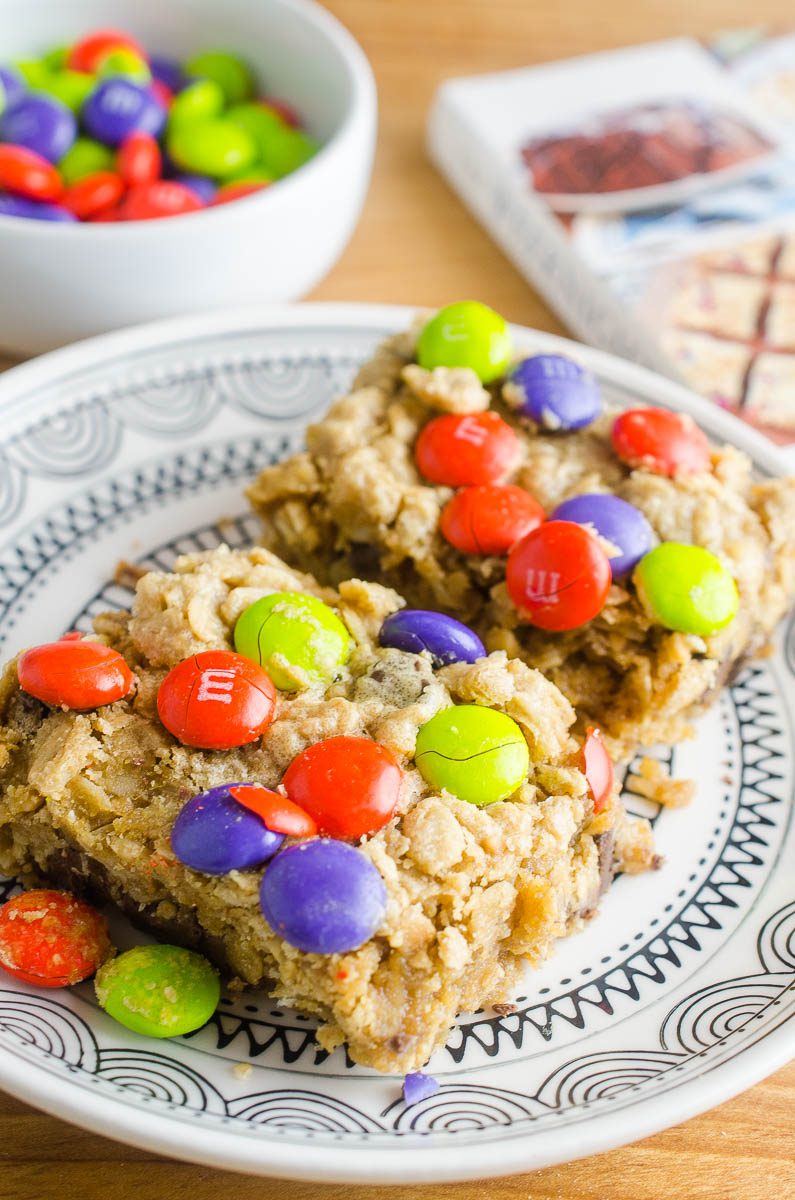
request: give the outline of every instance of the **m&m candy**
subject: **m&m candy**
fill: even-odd
[[[402,771],[394,756],[382,745],[364,737],[340,736],[326,739],[309,746],[292,761],[283,778],[283,786],[289,798],[313,818],[320,833],[340,838],[358,839],[383,827],[391,818],[397,806],[402,780]]]
[[[595,537],[581,525],[566,521],[555,520],[546,522],[517,543],[509,553],[506,574],[506,584],[510,599],[532,624],[549,631],[562,631],[576,628],[595,617],[603,609],[612,581],[609,558]]]
[[[448,414],[434,418],[425,425],[420,434],[415,447],[415,458],[418,469],[423,477],[433,483],[455,487],[498,482],[518,464],[521,453],[520,443],[514,431],[498,414],[489,411],[462,415]]]
[[[158,180],[147,184],[136,185],[130,188],[119,209],[120,219],[131,220],[145,220],[158,219],[198,211],[203,207],[201,200],[192,189],[174,180]]]
[[[61,199],[61,204],[80,219],[87,220],[119,203],[124,191],[124,184],[120,177],[112,172],[101,172],[84,177],[65,191]]]
[[[113,169],[115,164],[114,153],[112,149],[93,139],[78,137],[64,157],[58,162],[58,170],[65,186],[70,186],[86,176]]]
[[[143,131],[137,130],[129,134],[120,145],[117,157],[117,167],[119,175],[124,184],[130,186],[153,183],[161,176],[162,158],[158,142],[152,135]]]
[[[525,489],[510,484],[489,484],[463,488],[457,492],[442,510],[439,529],[448,542],[463,553],[475,555],[505,555],[512,545],[543,522],[545,516],[543,508]]]
[[[251,70],[242,59],[224,50],[206,50],[187,60],[184,69],[187,75],[201,79],[214,81],[221,90],[227,104],[233,105],[249,99],[255,92],[255,83]]]
[[[601,412],[601,398],[598,384],[594,376],[568,357],[555,354],[539,354],[524,359],[511,370],[509,381],[520,401],[518,411],[544,429],[551,431],[569,431],[588,426]]]
[[[87,73],[95,72],[100,62],[108,53],[124,48],[134,51],[140,58],[145,58],[145,51],[138,41],[125,32],[113,29],[97,30],[82,38],[67,51],[66,64],[70,69]]]
[[[169,671],[159,688],[157,702],[158,715],[165,728],[183,744],[203,749],[228,749],[244,745],[256,740],[266,731],[273,719],[276,702],[276,691],[267,673],[249,659],[226,650],[204,651],[179,663]]]
[[[737,586],[732,576],[717,556],[702,547],[673,542],[664,542],[649,552],[637,565],[633,577],[641,602],[654,618],[671,630],[708,637],[728,625],[737,613],[739,598]]]
[[[383,922],[386,911],[387,897],[383,880],[373,863],[358,849],[343,842],[321,838],[294,845],[277,855],[266,868],[260,887],[260,904],[263,915],[272,929],[291,945],[304,952],[328,955],[355,951],[375,934]]]
[[[0,136],[3,142],[25,147],[53,163],[57,163],[70,149],[77,135],[77,123],[71,110],[59,101],[38,93],[32,93],[23,97],[4,113],[0,127]]]
[[[148,62],[153,78],[163,84],[173,93],[178,93],[183,89],[186,83],[186,78],[181,65],[176,59],[158,54],[149,55]]]
[[[625,411],[616,418],[612,430],[612,444],[617,455],[631,467],[645,469],[655,473],[671,477],[679,473],[696,473],[708,470],[711,462],[711,451],[707,437],[689,415],[656,408],[647,407]]]
[[[10,108],[25,94],[26,86],[24,78],[15,70],[0,66],[0,96],[4,96],[6,108]]]
[[[618,578],[628,574],[654,544],[654,534],[644,515],[634,506],[614,495],[601,493],[590,493],[574,497],[560,504],[551,515],[550,520],[574,522],[591,529],[614,548],[615,552],[607,550],[613,577]]]
[[[474,662],[487,655],[484,644],[474,631],[451,616],[431,610],[403,609],[387,617],[381,627],[379,634],[379,645],[417,654],[427,651],[431,655],[435,667],[441,667],[456,662]]]
[[[242,871],[259,866],[274,855],[284,841],[284,835],[269,828],[262,819],[236,799],[233,791],[245,792],[245,784],[228,784],[213,788],[192,798],[182,809],[172,827],[171,846],[180,862],[197,871],[212,875],[224,874],[234,870]]]
[[[56,169],[42,156],[27,148],[6,144],[0,144],[0,188],[13,194],[40,201],[50,201],[57,200],[63,192],[63,183]]]
[[[229,786],[230,795],[240,804],[258,816],[271,831],[289,836],[302,838],[315,836],[318,832],[316,823],[310,815],[281,793],[257,785],[239,784]]]
[[[82,110],[82,120],[88,132],[98,140],[117,147],[134,131],[142,131],[158,137],[165,124],[166,112],[148,87],[124,78],[115,77],[100,82],[87,99]]]
[[[599,730],[589,726],[581,753],[582,767],[593,801],[595,814],[601,812],[609,800],[614,784],[614,769],[612,760],[604,744]]]
[[[243,59],[224,49],[203,50],[183,64],[168,56],[148,55],[138,41],[120,30],[103,29],[87,35],[71,46],[58,46],[40,59],[20,61],[0,69],[0,215],[51,221],[105,223],[172,217],[250,197],[300,167],[318,152],[319,144],[302,128],[294,110],[278,101],[272,104],[256,96],[255,74]],[[120,194],[114,202],[105,202],[111,187]],[[74,186],[91,177],[93,182],[73,193]],[[65,204],[56,204],[65,188],[69,193]],[[112,173],[117,181],[111,185],[105,173]]]
[[[437,367],[467,367],[473,370],[483,383],[491,382],[504,372],[509,362],[512,350],[511,336],[503,317],[482,303],[469,301],[452,304],[442,309],[431,318],[421,331],[417,346],[417,361],[423,368],[431,370]]]
[[[105,918],[89,905],[64,892],[42,889],[19,894],[0,907],[0,967],[9,974],[27,983],[42,987],[64,987],[73,985],[91,976],[113,953]]]
[[[106,1013],[131,1031],[150,1037],[161,1038],[183,1035],[197,1030],[207,1022],[217,1007],[220,996],[220,983],[218,973],[203,956],[189,950],[165,944],[137,946],[106,963],[97,973],[94,986],[98,1002]]]
[[[257,147],[249,135],[228,119],[218,117],[209,119],[174,122],[169,130],[166,144],[169,154],[178,167],[186,171],[222,179],[255,162],[257,157]]]
[[[455,705],[439,712],[419,729],[415,749],[415,763],[424,779],[434,788],[446,790],[461,799],[478,806],[486,806],[504,799],[513,794],[526,779],[530,763],[528,746],[520,728],[515,721],[504,713],[476,705]]]
[[[126,697],[132,689],[134,681],[132,672],[119,652],[98,642],[70,638],[35,647],[22,654],[16,667],[21,689],[49,706],[78,710],[87,710],[113,703]]]
[[[77,221],[76,216],[67,209],[59,205],[46,203],[28,199],[24,197],[0,194],[0,215],[4,216],[21,217],[48,221],[69,223]]]
[[[301,593],[280,592],[267,595],[256,601],[242,613],[235,626],[234,641],[237,652],[265,667],[276,686],[284,690],[295,690],[305,682],[328,682],[335,677],[348,659],[353,648],[353,642],[347,629],[331,608],[315,597]]]

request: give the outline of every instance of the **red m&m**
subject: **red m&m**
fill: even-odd
[[[0,967],[9,974],[27,983],[43,987],[67,987],[88,978],[112,955],[112,948],[105,919],[89,905],[64,892],[43,889],[26,892],[14,897],[0,908]]]
[[[272,722],[276,703],[276,691],[267,673],[252,661],[229,651],[217,650],[204,652],[178,663],[165,677],[158,692],[157,707],[160,720],[169,732],[185,745],[203,749],[229,749],[253,742],[262,735]]]
[[[128,34],[118,30],[108,29],[95,32],[85,37],[72,46],[68,54],[66,65],[70,70],[92,74],[96,71],[104,57],[111,52],[121,49],[130,50],[145,60],[147,55],[141,44]]]
[[[593,800],[595,813],[602,811],[608,801],[614,785],[614,770],[611,758],[604,744],[600,731],[593,727],[589,727],[582,750],[582,768]]]
[[[97,642],[80,640],[70,635],[68,639],[35,647],[23,654],[18,661],[17,670],[19,684],[24,691],[51,706],[80,710],[86,710],[115,702],[127,696],[133,687],[134,677],[122,656],[117,651]]]
[[[421,431],[415,449],[416,464],[423,477],[433,483],[455,487],[498,482],[515,467],[521,454],[520,443],[514,431],[498,414],[489,411],[459,415],[447,414],[432,419]]]
[[[259,816],[269,830],[294,837],[312,837],[318,833],[316,822],[309,814],[281,793],[256,785],[238,785],[229,788],[230,795],[240,804]]]
[[[160,177],[162,162],[160,147],[156,139],[150,134],[143,131],[135,131],[126,137],[120,146],[117,155],[117,168],[123,182],[129,186],[152,183]]]
[[[119,176],[112,172],[99,172],[83,178],[66,190],[61,199],[61,204],[81,220],[88,220],[116,206],[123,195],[124,185]]]
[[[138,184],[130,189],[120,208],[120,218],[126,220],[148,220],[180,215],[200,210],[204,206],[194,191],[185,185],[173,180],[158,180],[147,184]]]
[[[540,526],[515,545],[509,554],[506,575],[507,589],[512,602],[524,613],[532,624],[550,631],[562,631],[576,628],[595,617],[603,607],[612,582],[609,560],[594,536],[583,526],[564,521],[550,521]]]
[[[394,757],[385,747],[366,738],[342,736],[328,739],[311,745],[294,759],[284,776],[283,785],[289,797],[316,820],[319,832],[333,837],[357,839],[383,827],[394,813],[399,797],[402,775],[401,769]]]
[[[440,529],[445,538],[452,546],[466,554],[493,555],[504,555],[515,543],[542,523],[545,516],[543,508],[527,491],[515,485],[500,485],[492,484],[467,487],[457,492],[443,509],[440,520]]]
[[[661,475],[673,476],[679,472],[695,473],[708,470],[711,462],[710,446],[706,436],[689,415],[656,408],[639,408],[623,412],[615,420],[612,431],[612,442],[616,454],[631,467],[645,469]]]
[[[21,146],[2,142],[0,146],[0,189],[28,198],[43,201],[58,200],[63,190],[63,182],[57,169],[46,159],[34,151]]]

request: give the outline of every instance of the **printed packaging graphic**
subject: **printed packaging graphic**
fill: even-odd
[[[679,378],[795,453],[795,35],[770,37],[757,31],[723,35],[708,46],[683,38],[498,74],[445,82],[438,92],[429,120],[428,143],[432,159],[495,239],[581,338]]]

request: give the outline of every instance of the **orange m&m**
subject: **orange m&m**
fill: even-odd
[[[198,748],[217,750],[238,747],[257,740],[267,729],[273,720],[276,702],[276,691],[268,674],[256,663],[230,651],[210,650],[184,660],[173,667],[160,685],[157,702],[158,715],[165,728],[183,744]]]
[[[229,788],[229,793],[237,802],[256,814],[270,831],[294,837],[312,837],[318,833],[316,822],[310,815],[281,793],[254,784],[250,785],[241,784]]]
[[[516,433],[498,414],[488,411],[459,415],[447,414],[432,419],[421,431],[415,449],[415,461],[422,476],[430,482],[455,487],[498,482],[517,464],[521,451]]]
[[[443,509],[440,520],[440,529],[444,537],[452,546],[466,554],[499,555],[506,554],[515,543],[542,523],[545,517],[543,508],[526,490],[515,485],[490,484],[467,487],[458,491]]]
[[[707,437],[689,415],[651,407],[628,410],[620,414],[614,422],[611,436],[614,449],[619,458],[634,468],[643,468],[660,475],[673,476],[680,472],[695,473],[708,470],[711,462],[711,451]]]
[[[313,817],[320,833],[334,837],[356,839],[382,828],[393,815],[398,802],[403,772],[392,754],[380,744],[363,737],[340,736],[327,739],[309,746],[292,761],[283,779],[284,787],[290,799]]]
[[[600,730],[588,726],[586,738],[581,751],[582,767],[593,800],[595,813],[602,811],[608,801],[614,785],[614,769],[612,760],[604,744]]]
[[[69,635],[63,640],[34,647],[22,654],[17,665],[18,680],[22,689],[47,705],[78,710],[86,710],[113,703],[127,696],[133,687],[134,677],[123,657],[115,650],[98,642],[82,640],[79,635]]]

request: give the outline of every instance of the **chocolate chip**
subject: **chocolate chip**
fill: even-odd
[[[501,1017],[509,1015],[518,1011],[518,1005],[514,1003],[497,1003],[492,1005],[493,1012]]]
[[[391,1037],[387,1043],[388,1049],[396,1053],[402,1053],[408,1048],[411,1042],[411,1038],[405,1034],[398,1034]]]

